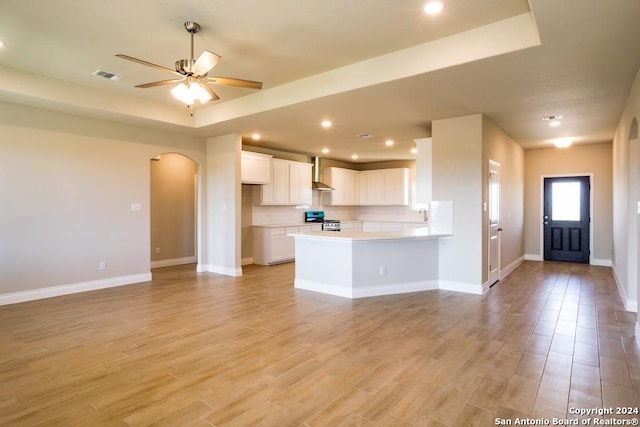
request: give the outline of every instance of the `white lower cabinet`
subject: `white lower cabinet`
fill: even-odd
[[[302,231],[309,231],[312,229],[308,226],[290,226],[288,227],[253,227],[253,240],[254,244],[253,253],[253,259],[255,264],[264,265],[268,265],[293,261],[295,257],[295,239],[286,234]]]

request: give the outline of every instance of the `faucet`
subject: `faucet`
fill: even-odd
[[[418,212],[419,214],[423,214],[423,221],[426,222],[428,221],[427,210],[425,208],[421,208]]]

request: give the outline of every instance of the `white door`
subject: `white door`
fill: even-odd
[[[491,286],[500,279],[500,233],[502,229],[500,225],[500,164],[489,159],[488,196],[488,210],[489,232],[488,270],[488,281]]]

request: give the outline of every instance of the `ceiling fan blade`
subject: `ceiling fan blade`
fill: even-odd
[[[120,58],[134,62],[143,65],[154,68],[158,70],[174,74],[179,76],[183,76],[176,71],[163,66],[162,66],[132,57],[127,55],[121,54],[116,54],[115,56]]]
[[[194,64],[192,68],[192,72],[197,76],[202,76],[206,74],[221,60],[220,56],[213,53],[205,50],[198,58]]]
[[[148,88],[166,85],[169,85],[178,83],[184,80],[185,79],[173,79],[169,80],[165,80],[148,83],[134,86],[140,88]]]
[[[201,83],[200,85],[205,91],[211,95],[212,99],[210,100],[214,101],[220,99],[219,97],[207,84]]]
[[[206,80],[211,83],[222,85],[233,86],[255,89],[262,89],[263,82],[240,79],[223,77],[207,77]]]

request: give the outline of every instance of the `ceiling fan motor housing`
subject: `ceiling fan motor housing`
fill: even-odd
[[[175,62],[175,68],[178,73],[185,75],[191,75],[193,66],[195,64],[195,60],[191,59],[182,59]]]

